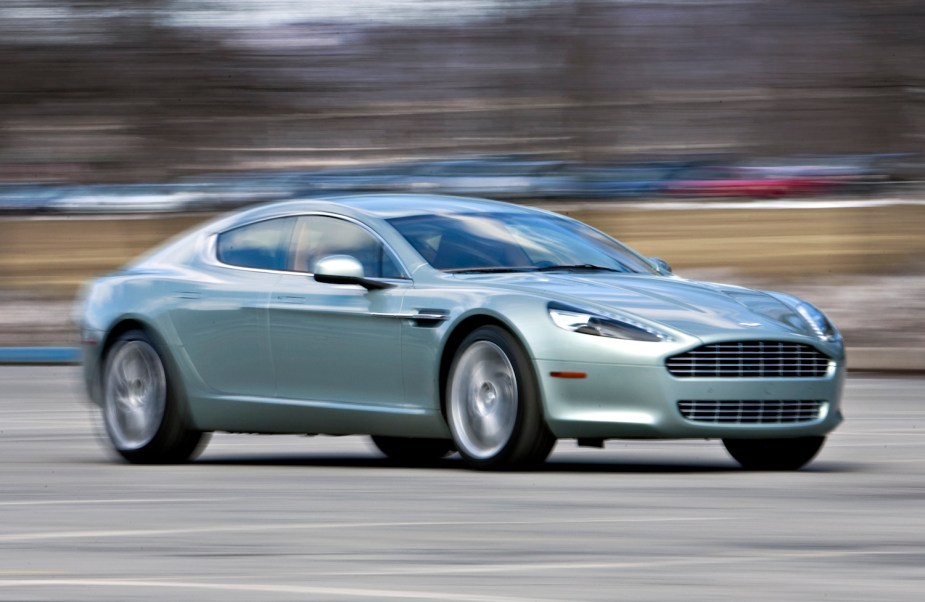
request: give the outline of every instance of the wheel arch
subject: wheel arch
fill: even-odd
[[[136,316],[125,316],[115,321],[109,330],[99,343],[98,366],[96,373],[98,391],[102,391],[101,387],[106,364],[107,357],[116,341],[123,335],[134,330],[143,332],[152,342],[164,365],[169,380],[174,382],[173,393],[181,398],[185,405],[185,389],[182,385],[176,386],[181,373],[174,357],[168,350],[169,346],[164,338],[155,327],[145,320]]]
[[[164,353],[165,342],[151,325],[143,320],[133,316],[127,316],[120,319],[114,323],[100,343],[100,349],[99,353],[101,360],[101,368],[112,346],[121,336],[130,331],[137,330],[144,332],[157,346],[159,353]]]
[[[456,324],[446,340],[440,357],[439,374],[439,390],[440,410],[445,420],[447,418],[446,409],[446,389],[451,365],[463,341],[471,333],[482,326],[496,326],[508,332],[524,350],[526,354],[530,356],[528,347],[516,329],[500,318],[489,314],[480,313],[468,316]]]

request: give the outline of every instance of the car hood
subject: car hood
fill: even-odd
[[[734,286],[684,280],[676,277],[618,274],[523,273],[485,276],[477,277],[511,288],[543,295],[588,311],[601,311],[618,316],[634,317],[671,328],[696,337],[736,334],[748,338],[778,335],[803,335],[815,338],[810,326],[790,307],[768,293]]]

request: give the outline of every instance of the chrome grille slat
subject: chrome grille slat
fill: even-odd
[[[831,360],[812,346],[798,343],[775,341],[744,341],[707,345],[670,358],[665,362],[669,372],[677,377],[692,378],[760,378],[764,377],[791,378],[822,377],[828,372]]]
[[[678,407],[683,417],[694,422],[733,424],[774,424],[807,422],[819,419],[824,400],[683,400],[678,402]]]

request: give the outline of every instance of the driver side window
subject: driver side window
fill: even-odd
[[[393,258],[380,241],[359,225],[342,219],[324,216],[305,216],[299,218],[294,228],[289,270],[299,272],[314,273],[316,264],[320,259],[333,255],[347,255],[355,258],[362,264],[365,276],[373,278],[401,278],[402,274]]]

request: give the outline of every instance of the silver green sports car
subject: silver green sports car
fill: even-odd
[[[84,377],[90,396],[99,407],[112,446],[129,462],[180,462],[195,456],[212,432],[369,435],[382,453],[401,462],[423,463],[457,452],[468,466],[485,469],[524,468],[542,463],[560,437],[599,447],[610,438],[721,439],[734,459],[748,469],[797,469],[809,462],[842,419],[839,403],[845,370],[842,336],[819,310],[794,296],[681,279],[662,260],[645,258],[584,223],[542,210],[484,200],[437,196],[390,194],[286,202],[262,206],[213,221],[84,288],[80,306]]]

